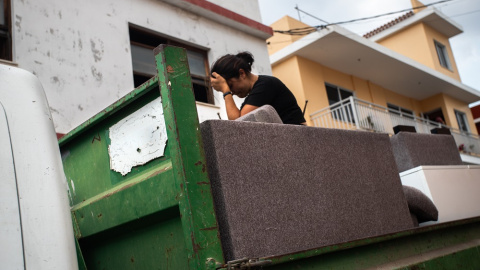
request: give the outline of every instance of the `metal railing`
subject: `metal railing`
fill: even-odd
[[[391,109],[352,97],[349,97],[310,115],[312,121],[315,127],[320,127],[359,130],[394,134],[393,127],[399,125],[414,126],[418,133],[430,133],[433,128],[448,128],[453,136],[459,149],[468,154],[480,155],[480,137],[474,134],[463,132],[457,129],[423,118],[414,115]]]

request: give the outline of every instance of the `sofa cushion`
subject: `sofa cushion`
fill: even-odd
[[[462,165],[462,161],[453,136],[441,134],[422,134],[403,132],[401,132],[391,137],[391,142],[393,151],[398,168],[398,172],[402,172],[422,165]]]
[[[438,221],[438,210],[434,204],[424,193],[417,189],[413,187],[404,185],[403,189],[407,202],[410,212],[415,215],[418,222],[419,223],[430,221]]]
[[[214,120],[201,123],[201,127],[223,249],[226,261],[246,257],[259,257],[284,254],[395,232],[413,227],[387,134],[328,129],[291,125]]]
[[[236,121],[260,122],[269,123],[277,123],[281,124],[283,123],[280,117],[274,108],[270,105],[264,105],[260,107],[236,119]]]

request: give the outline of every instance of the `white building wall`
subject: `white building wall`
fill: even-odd
[[[264,39],[221,24],[158,0],[86,0],[81,2],[70,0],[12,0],[12,25],[14,54],[13,59],[19,67],[32,72],[37,75],[44,87],[49,102],[57,133],[66,133],[131,91],[134,88],[128,24],[131,23],[180,40],[195,46],[209,49],[208,56],[210,64],[224,54],[248,50],[255,55],[254,72],[260,74],[271,74],[269,59],[266,44]],[[217,112],[226,119],[223,98],[219,93],[215,93],[215,107],[199,105],[200,119],[218,118]],[[258,2],[254,0],[248,5],[239,5],[240,10],[232,10],[250,18],[260,18]],[[236,6],[237,0],[210,1],[226,7]]]
[[[261,22],[261,15],[258,3],[258,0],[246,0],[248,1],[240,0],[231,0],[227,1],[223,0],[209,0],[207,1],[223,7],[227,9],[231,10],[241,15],[256,21]]]

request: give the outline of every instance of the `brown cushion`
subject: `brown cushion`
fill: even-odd
[[[280,117],[274,108],[270,105],[264,105],[236,119],[236,121],[260,122],[267,123],[274,123],[283,124],[283,123]]]
[[[453,136],[441,134],[421,134],[406,132],[401,132],[391,137],[391,142],[393,151],[398,168],[398,172],[402,172],[419,166],[432,165],[461,165],[463,164]]]
[[[403,190],[405,195],[410,212],[415,215],[419,223],[430,221],[438,221],[438,211],[436,207],[432,201],[422,192],[414,187],[408,186],[403,186]]]

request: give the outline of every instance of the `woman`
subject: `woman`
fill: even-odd
[[[305,124],[305,120],[293,94],[280,80],[271,76],[251,74],[251,67],[254,61],[252,54],[248,52],[242,52],[235,55],[227,54],[216,61],[211,69],[212,73],[211,78],[212,87],[216,90],[222,92],[225,100],[227,115],[229,120],[234,120],[264,105],[271,105],[277,112],[282,120],[286,124]],[[232,95],[236,95],[241,98],[245,98],[240,110],[237,108]]]

